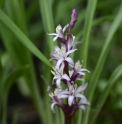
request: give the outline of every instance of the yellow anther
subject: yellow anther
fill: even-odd
[[[59,24],[56,28],[56,33],[60,33],[59,32],[62,28]]]

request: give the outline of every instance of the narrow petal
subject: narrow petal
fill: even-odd
[[[84,112],[86,110],[86,107],[83,105],[78,106],[82,109],[83,109]]]
[[[58,78],[56,82],[58,88],[61,88],[60,84],[61,82],[60,78],[59,80]]]
[[[47,33],[48,35],[52,35],[56,36],[58,34],[54,33]]]
[[[85,83],[85,84],[77,88],[77,92],[81,92],[85,90],[88,85],[88,83]]]
[[[68,37],[67,41],[68,45],[68,49],[69,51],[72,47],[74,39],[73,41],[73,35],[71,34],[67,34],[67,39]]]
[[[86,75],[84,74],[86,73],[78,71],[78,74],[82,75]]]
[[[60,56],[54,52],[53,52],[50,54],[51,58],[52,59],[57,60],[61,58],[61,56]]]
[[[76,80],[84,81],[84,79],[76,77]]]
[[[69,24],[67,24],[63,29],[63,33],[69,26]]]
[[[56,68],[60,68],[59,67],[64,60],[65,59],[59,59],[56,65]]]
[[[82,43],[82,41],[80,42],[73,42],[73,46],[78,44]]]
[[[84,100],[87,100],[85,96],[81,94],[77,93],[76,92],[75,97],[79,97]]]
[[[68,95],[65,95],[61,94],[63,95],[58,95],[58,98],[68,98]]]
[[[58,36],[59,35],[55,36],[53,39],[53,42],[57,40]]]
[[[67,90],[63,90],[56,93],[60,95],[65,94],[69,94],[71,93]]]
[[[54,106],[54,105],[58,103],[55,102],[51,104],[51,108],[54,113],[55,113]]]
[[[74,65],[74,64],[73,60],[69,57],[68,56],[65,60],[72,65]]]
[[[91,103],[88,101],[82,99],[79,101],[79,105],[84,104],[90,105]]]
[[[78,49],[72,49],[74,50],[69,50],[66,54],[67,56],[77,50]]]
[[[68,82],[70,79],[67,74],[64,74],[62,77],[62,78],[67,80]]]
[[[73,102],[74,98],[74,96],[70,95],[68,98],[68,102],[69,106],[71,106]]]
[[[87,72],[90,73],[90,71],[86,69],[79,69],[79,71]]]
[[[59,51],[61,49],[57,46],[54,47],[55,51]]]
[[[64,35],[62,30],[60,30],[58,34],[58,37],[63,38],[64,38]]]

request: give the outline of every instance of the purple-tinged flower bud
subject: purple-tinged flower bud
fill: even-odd
[[[73,9],[72,12],[71,19],[70,26],[69,26],[71,30],[73,28],[75,23],[76,23],[78,15],[78,13],[76,9]]]

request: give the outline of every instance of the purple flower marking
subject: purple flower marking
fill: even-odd
[[[61,107],[63,111],[65,111],[65,107],[60,98],[58,98],[57,93],[57,92],[61,90],[59,89],[55,89],[54,93],[51,93],[50,91],[50,87],[48,87],[47,91],[49,92],[49,96],[52,98],[52,102],[51,107],[52,110],[55,114],[54,105],[57,105]]]
[[[67,33],[66,35],[67,39],[66,43],[67,43],[68,50],[71,50],[74,45],[82,43],[80,42],[74,42],[75,36],[74,37],[71,33]]]
[[[78,85],[70,85],[68,89],[59,91],[57,93],[58,98],[68,98],[68,102],[69,106],[72,106],[72,104],[76,104],[78,102],[76,101],[75,101],[77,97],[83,100],[83,101],[87,101],[86,97],[82,94],[80,94],[81,92],[85,90],[88,84],[88,83],[85,84],[79,87],[76,86]]]
[[[73,60],[69,57],[68,56],[72,53],[78,49],[74,49],[67,51],[66,52],[66,48],[65,44],[62,43],[61,45],[61,49],[57,46],[55,46],[54,50],[55,48],[55,52],[52,52],[51,55],[51,60],[57,60],[56,68],[60,68],[59,67],[61,64],[62,63],[65,61],[66,61],[71,65],[73,66],[74,64]]]
[[[72,81],[79,80],[83,81],[83,79],[81,79],[81,76],[85,75],[85,71],[86,72],[90,73],[90,71],[86,69],[82,68],[80,67],[82,67],[82,63],[78,60],[75,64],[74,68],[73,69],[72,75],[71,76],[70,74],[71,78]]]
[[[60,86],[62,80],[70,81],[70,79],[68,75],[67,74],[63,74],[63,64],[59,69],[55,68],[54,67],[54,71],[50,71],[52,72],[54,76],[53,79],[52,84],[54,84],[54,80],[56,80],[56,84],[58,88],[61,88],[61,84]]]
[[[75,23],[76,23],[78,15],[78,13],[76,9],[73,9],[71,17],[70,28],[71,30],[73,28]]]
[[[62,29],[61,25],[59,24],[56,28],[56,33],[48,33],[48,35],[54,35],[55,37],[54,36],[53,41],[56,41],[58,37],[59,38],[64,39],[65,41],[64,32],[69,26],[69,24],[68,24]]]

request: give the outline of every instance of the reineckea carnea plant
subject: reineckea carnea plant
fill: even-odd
[[[54,105],[55,105],[59,106],[63,111],[65,115],[65,124],[71,124],[71,121],[72,117],[76,111],[80,108],[84,110],[85,112],[85,104],[90,105],[90,103],[87,99],[83,94],[88,84],[89,83],[86,83],[78,87],[76,81],[78,80],[83,81],[83,78],[82,78],[85,74],[85,72],[90,72],[86,69],[82,68],[82,61],[81,63],[79,59],[76,63],[69,57],[69,55],[77,50],[78,49],[73,49],[73,46],[77,44],[79,44],[82,42],[75,42],[75,35],[74,37],[72,33],[71,35],[71,28],[72,30],[77,20],[77,18],[78,14],[76,9],[73,9],[71,16],[71,22],[68,24],[63,28],[59,24],[56,28],[56,33],[52,33],[48,35],[54,35],[53,41],[58,40],[59,38],[60,44],[60,48],[59,46],[55,46],[54,49],[55,51],[51,53],[51,60],[56,60],[56,63],[53,69],[53,71],[51,71],[54,76],[52,82],[52,84],[56,84],[57,88],[56,87],[54,93],[51,92],[49,86],[48,89],[49,95],[52,99],[51,109],[55,114]],[[66,89],[63,89],[62,84],[64,84],[66,85]],[[64,33],[67,28],[68,29],[68,33],[67,31],[66,36]],[[66,99],[66,101],[64,103],[62,99]]]

